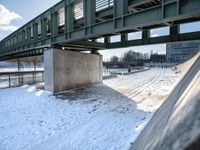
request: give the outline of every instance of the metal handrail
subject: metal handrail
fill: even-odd
[[[4,72],[0,72],[0,76],[8,76],[8,79],[5,79],[8,80],[8,86],[9,88],[12,87],[11,84],[11,78],[12,80],[11,76],[13,75],[17,77],[18,77],[18,83],[17,87],[18,86],[24,85],[24,79],[25,77],[23,76],[32,74],[32,78],[31,81],[32,79],[32,84],[35,84],[36,82],[36,74],[37,74],[41,73],[42,75],[42,80],[41,82],[45,81],[44,80],[44,70],[36,70],[34,71],[17,71],[7,72],[9,71]],[[4,78],[3,81],[5,81],[5,80]]]
[[[3,75],[10,75],[8,74],[13,75],[22,75],[27,74],[40,73],[44,73],[44,71],[42,70],[37,70],[35,71],[17,71],[7,72],[9,71],[4,72],[0,72],[0,76]]]

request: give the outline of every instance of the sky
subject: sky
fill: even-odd
[[[55,4],[61,0],[0,0],[0,40],[1,40],[14,31],[28,22]]]
[[[19,0],[0,0],[0,40],[1,40],[10,34],[14,31],[28,22],[61,0]],[[160,44],[156,45],[140,46],[124,48],[109,50],[100,51],[100,52],[103,56],[104,60],[108,60],[111,56],[115,55],[120,57],[125,51],[130,50],[138,51],[142,52],[149,53],[152,51],[155,53],[161,54],[165,54],[166,52],[166,44]],[[196,31],[200,31],[200,22],[197,22],[197,23],[181,25],[180,30],[181,33],[188,32]],[[151,33],[151,37],[154,37],[162,35],[167,35],[169,34],[169,30],[168,26],[163,28],[151,30],[150,35]],[[129,38],[132,39],[136,39],[141,38],[141,34],[140,32],[132,34],[129,34]],[[120,39],[116,36],[112,38],[111,37],[111,41],[116,41]]]

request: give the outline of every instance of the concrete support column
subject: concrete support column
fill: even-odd
[[[103,68],[102,57],[101,55],[93,54],[87,54],[85,53],[68,51],[59,49],[52,48],[47,50],[44,53],[44,77],[45,89],[50,91],[54,93],[64,91],[70,89],[76,88],[97,83],[101,83],[102,81]]]

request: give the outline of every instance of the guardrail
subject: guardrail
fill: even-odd
[[[0,88],[8,88],[12,87],[21,86],[25,84],[33,84],[41,82],[45,81],[44,80],[44,71],[16,71],[12,72],[0,72]]]

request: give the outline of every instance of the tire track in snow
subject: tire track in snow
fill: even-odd
[[[151,78],[146,80],[140,85],[131,91],[129,95],[130,98],[133,98],[139,94],[143,92],[150,86],[156,82],[160,76],[161,73],[157,74],[159,75],[155,75]]]

